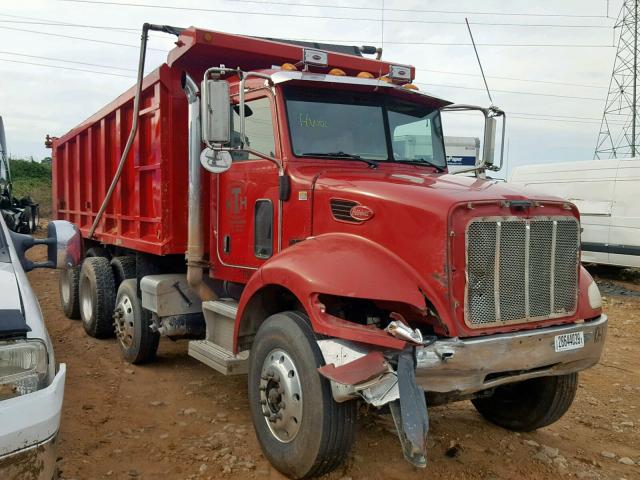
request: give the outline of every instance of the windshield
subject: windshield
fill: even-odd
[[[439,109],[409,102],[393,97],[370,93],[346,92],[337,92],[329,90],[307,90],[297,87],[287,87],[285,91],[288,120],[293,151],[296,156],[360,159],[384,162],[431,163],[441,168],[446,165]]]

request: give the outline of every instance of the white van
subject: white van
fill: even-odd
[[[640,158],[625,159],[599,160],[523,166],[515,168],[508,182],[522,186],[531,191],[536,191],[561,197],[576,204],[580,212],[583,230],[582,237],[582,260],[586,262],[631,267],[640,267]]]

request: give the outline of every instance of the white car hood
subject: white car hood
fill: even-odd
[[[0,263],[0,310],[18,310],[22,311],[22,303],[20,299],[20,292],[18,288],[15,272],[11,263]]]

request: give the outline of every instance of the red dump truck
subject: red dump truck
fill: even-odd
[[[136,85],[62,137],[48,139],[53,151],[53,216],[75,223],[85,239],[82,268],[68,268],[60,277],[61,302],[67,317],[80,318],[87,333],[97,338],[116,336],[126,361],[138,363],[154,360],[160,336],[189,339],[189,355],[226,375],[247,374],[249,402],[256,434],[265,455],[279,471],[295,479],[328,473],[343,461],[353,443],[358,402],[392,412],[405,458],[417,467],[426,465],[427,406],[468,399],[486,419],[506,428],[527,431],[553,424],[569,409],[577,388],[577,372],[598,362],[608,326],[597,285],[580,264],[580,214],[572,203],[550,196],[532,197],[502,183],[486,179],[483,171],[500,168],[493,160],[497,121],[505,115],[500,109],[455,105],[413,87],[414,68],[374,57],[376,48],[313,44],[226,34],[192,27],[185,30],[145,25],[146,30],[157,29],[177,34],[178,39],[166,62]],[[440,112],[476,109],[485,117],[483,157],[473,177],[447,174]]]

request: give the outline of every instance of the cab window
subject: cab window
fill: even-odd
[[[264,97],[257,99],[245,102],[245,136],[244,145],[252,149],[275,158],[275,144],[271,105],[269,98]],[[231,147],[237,147],[241,146],[240,127],[239,105],[235,104],[232,109],[232,124]],[[234,160],[241,160],[256,159],[261,158],[244,151],[231,152]]]

